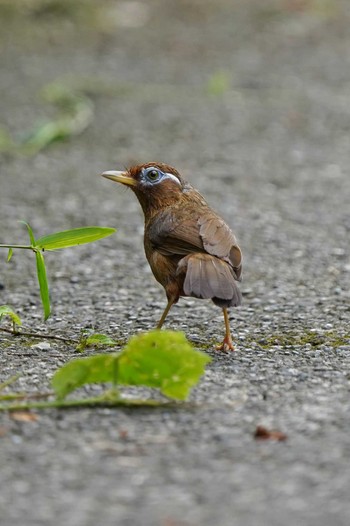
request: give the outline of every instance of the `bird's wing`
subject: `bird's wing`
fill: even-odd
[[[199,227],[199,234],[202,240],[205,251],[210,254],[218,257],[230,263],[235,271],[237,279],[240,279],[242,270],[242,255],[236,239],[233,233],[226,223],[218,216],[213,211],[212,213],[203,215],[198,219]]]
[[[198,217],[193,214],[191,218],[184,218],[180,217],[176,214],[167,212],[159,214],[150,227],[148,232],[150,241],[156,250],[166,256],[173,255],[186,255],[195,252],[206,252],[201,238],[199,232]]]
[[[235,236],[225,222],[211,210],[206,209],[205,211],[193,211],[191,217],[180,218],[178,214],[170,213],[161,213],[153,222],[148,232],[150,240],[155,249],[164,255],[185,255],[196,252],[210,254],[226,261],[233,267],[237,279],[240,279],[242,259],[241,252],[237,244]]]

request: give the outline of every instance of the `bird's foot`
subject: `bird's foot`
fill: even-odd
[[[231,336],[225,336],[225,337],[222,343],[216,346],[215,347],[216,350],[221,351],[227,352],[230,351],[234,351],[235,349],[232,341]]]

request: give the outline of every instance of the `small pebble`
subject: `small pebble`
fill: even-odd
[[[36,349],[43,350],[47,350],[51,348],[51,344],[49,342],[43,341],[44,342],[40,342],[31,346],[31,348]]]

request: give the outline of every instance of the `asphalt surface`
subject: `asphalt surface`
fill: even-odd
[[[77,526],[108,525],[134,526],[349,525],[350,510],[350,342],[349,338],[350,226],[350,54],[349,11],[347,1],[322,1],[174,2],[157,0],[148,2],[56,3],[53,9],[48,2],[18,2],[18,10],[5,1],[0,8],[1,122],[14,136],[55,111],[38,97],[41,87],[52,81],[77,84],[94,103],[93,121],[84,133],[32,156],[3,154],[1,160],[0,213],[0,243],[25,243],[27,233],[17,220],[28,220],[37,235],[87,225],[113,226],[119,230],[114,236],[94,244],[46,256],[54,315],[43,324],[32,256],[18,251],[9,265],[3,252],[0,277],[0,304],[9,304],[19,312],[26,328],[75,337],[86,328],[109,334],[123,342],[136,333],[154,327],[165,304],[164,293],[151,276],[142,249],[142,213],[132,193],[97,176],[102,170],[122,168],[130,163],[157,160],[172,164],[199,189],[234,229],[244,254],[243,306],[229,313],[237,349],[234,353],[217,353],[211,344],[223,336],[221,311],[209,302],[182,299],[168,317],[167,327],[184,331],[192,342],[214,358],[188,404],[174,408],[48,410],[38,413],[35,422],[18,421],[5,412],[0,415],[0,526],[55,525]],[[34,347],[39,342],[0,334],[1,382],[20,371],[23,375],[14,387],[34,393],[48,389],[52,373],[62,364],[77,356],[72,347],[51,340],[49,348]],[[254,439],[257,425],[286,433],[286,441]]]

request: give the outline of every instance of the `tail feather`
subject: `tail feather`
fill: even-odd
[[[195,253],[197,254],[191,254],[181,259],[178,264],[177,275],[184,274],[183,291],[185,295],[205,299],[211,299],[216,304],[221,307],[237,306],[241,304],[241,294],[237,285],[233,269],[227,262],[209,254]]]

